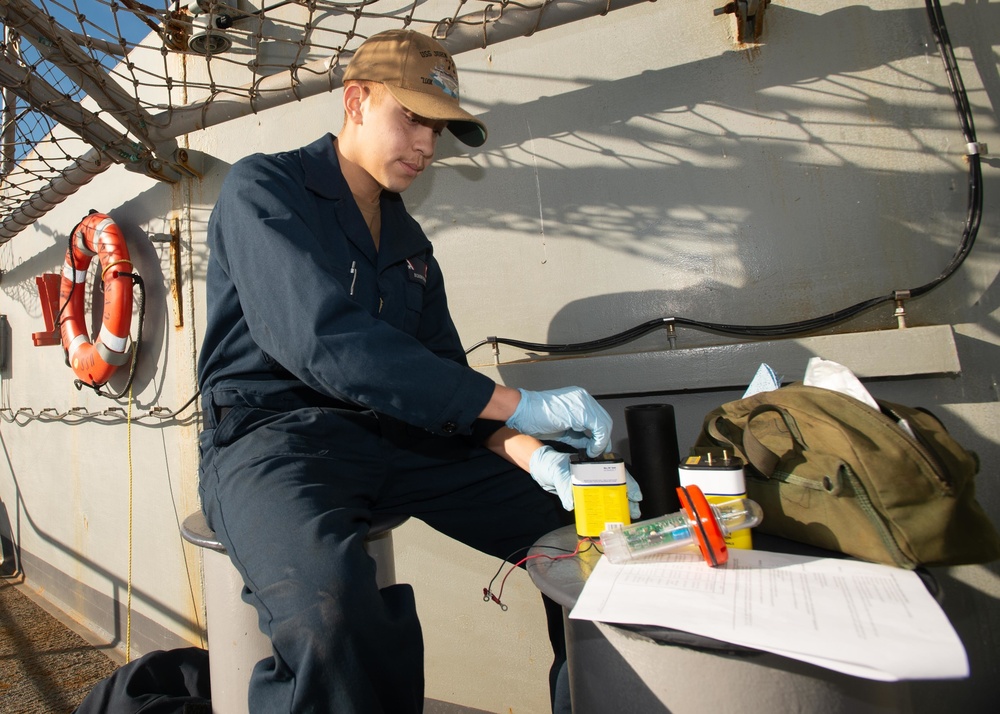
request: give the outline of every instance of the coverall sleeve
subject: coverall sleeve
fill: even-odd
[[[428,255],[427,285],[424,295],[423,314],[433,316],[435,319],[421,320],[417,335],[417,339],[437,355],[464,365],[468,362],[448,307],[443,274],[435,257]]]
[[[454,361],[462,365],[467,365],[468,361],[457,330],[448,310],[444,276],[436,259],[431,255],[429,260],[428,283],[424,305],[424,313],[441,317],[441,319],[425,320],[421,322],[417,337],[419,341],[440,356]],[[481,444],[505,424],[501,421],[478,419],[473,423],[470,440],[476,444]]]
[[[386,414],[438,434],[466,433],[493,394],[494,382],[458,361],[440,357],[407,334],[375,318],[351,299],[338,274],[338,256],[346,262],[347,241],[339,225],[315,231],[315,199],[287,169],[264,159],[238,161],[225,180],[209,229],[212,253],[235,286],[254,343],[312,390]]]

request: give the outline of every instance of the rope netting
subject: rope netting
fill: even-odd
[[[109,166],[116,163],[159,180],[173,182],[196,174],[175,139],[184,134],[340,87],[342,72],[354,50],[371,34],[397,26],[433,35],[454,54],[650,0],[249,0],[175,0],[0,0],[0,22],[4,30],[0,68],[2,92],[2,190],[0,194],[0,242],[6,241]]]

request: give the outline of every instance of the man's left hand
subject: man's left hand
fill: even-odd
[[[557,451],[550,446],[546,445],[538,448],[532,453],[529,464],[530,475],[544,490],[558,495],[565,510],[570,511],[574,510],[574,500],[572,486],[572,476],[570,468],[570,454]],[[630,517],[634,520],[641,516],[639,503],[642,499],[642,492],[637,482],[626,469],[626,492],[629,503]]]

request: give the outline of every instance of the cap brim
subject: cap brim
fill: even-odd
[[[395,99],[408,110],[424,118],[436,121],[447,120],[449,131],[460,141],[469,146],[478,147],[484,144],[487,138],[487,130],[484,123],[458,106],[457,102],[434,96],[421,92],[386,84],[386,88]]]

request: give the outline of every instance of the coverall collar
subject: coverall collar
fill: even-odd
[[[306,188],[324,198],[332,200],[338,200],[351,195],[350,189],[342,173],[334,142],[335,138],[333,134],[328,133],[315,141],[301,148],[300,154],[304,172]]]
[[[334,202],[337,215],[349,239],[373,264],[386,267],[428,249],[431,244],[420,230],[404,229],[401,224],[408,219],[401,197],[395,193],[383,191],[381,198],[382,242],[380,251],[376,251],[365,223],[342,172],[334,143],[334,135],[329,133],[303,148],[300,153],[307,189],[323,198]]]

